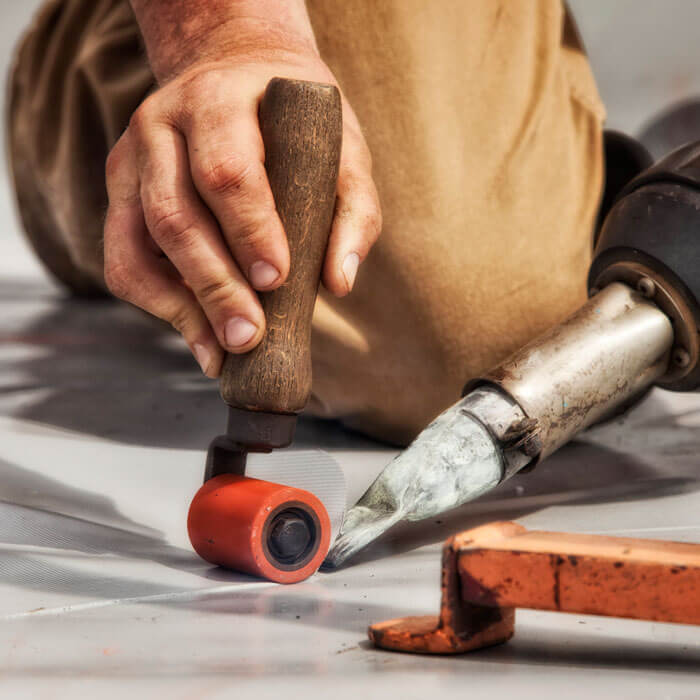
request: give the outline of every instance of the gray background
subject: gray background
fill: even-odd
[[[700,95],[700,3],[696,0],[571,0],[570,4],[581,29],[608,112],[608,126],[636,134],[653,114],[665,106],[682,98]],[[0,271],[17,274],[35,267],[18,236],[12,218],[12,204],[5,169],[0,169],[0,221],[5,222],[0,229],[3,240],[3,259]],[[0,0],[0,69],[4,73],[19,35],[35,10],[41,4],[41,0]]]

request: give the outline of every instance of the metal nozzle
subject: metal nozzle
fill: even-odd
[[[387,466],[358,502],[346,515],[341,531],[323,565],[323,569],[334,569],[401,520],[416,521],[432,517],[476,498],[528,464],[533,458],[528,452],[529,439],[533,437],[525,416],[515,402],[497,388],[478,389],[445,411],[422,432],[410,446]]]

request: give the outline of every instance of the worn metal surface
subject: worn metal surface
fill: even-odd
[[[513,522],[497,522],[468,531],[447,541],[443,554],[441,616],[408,617],[369,626],[369,637],[376,646],[396,651],[446,654],[461,653],[506,641],[513,635],[515,607],[700,625],[700,544],[536,531],[531,531]]]
[[[441,580],[441,600],[439,616],[413,616],[372,624],[368,629],[369,639],[378,647],[395,651],[431,654],[456,654],[502,643],[514,635],[515,609],[468,606],[462,603],[458,565],[459,549],[457,538],[452,537],[446,542],[443,549]]]
[[[474,387],[487,383],[499,386],[515,399],[529,417],[538,420],[537,434],[541,444],[540,459],[547,457],[569,441],[578,433],[641,393],[665,373],[674,337],[672,325],[666,315],[642,295],[621,283],[612,283],[596,295],[567,321],[544,334],[493,370],[468,385]]]
[[[592,281],[597,288],[604,288],[614,281],[621,282],[638,291],[662,310],[672,323],[674,334],[674,341],[670,362],[664,375],[657,380],[657,385],[674,390],[687,390],[696,385],[700,362],[700,335],[698,331],[698,322],[692,310],[694,304],[689,301],[688,292],[682,289],[682,283],[667,279],[668,274],[637,262],[625,261],[608,266]]]

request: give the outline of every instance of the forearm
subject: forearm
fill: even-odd
[[[254,58],[268,51],[317,51],[304,0],[130,0],[143,37],[152,69],[159,83],[163,83],[196,61],[216,60],[228,54],[249,55]]]

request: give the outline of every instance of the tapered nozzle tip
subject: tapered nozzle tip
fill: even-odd
[[[321,567],[321,571],[332,571],[341,567],[346,561],[397,523],[401,517],[399,513],[382,511],[378,512],[369,507],[361,505],[356,505],[348,511],[339,534],[329,552]]]

